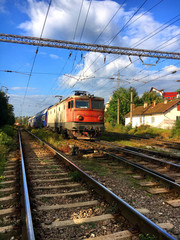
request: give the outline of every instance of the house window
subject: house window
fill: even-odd
[[[151,123],[154,123],[155,121],[155,117],[151,117]]]
[[[69,100],[68,105],[68,109],[70,109],[70,106],[71,102]]]
[[[176,116],[176,122],[179,118],[180,120],[180,116]]]
[[[142,124],[142,117],[140,117],[140,124]]]

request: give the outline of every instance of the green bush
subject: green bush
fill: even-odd
[[[6,133],[8,136],[13,137],[14,137],[16,131],[15,130],[13,127],[14,126],[9,125],[5,125],[1,128],[2,130],[2,131]]]
[[[115,132],[123,134],[138,135],[136,136],[147,137],[159,137],[164,139],[164,138],[168,139],[171,135],[171,130],[152,127],[148,125],[140,125],[142,126],[132,128],[130,124],[129,124],[126,126],[125,126],[121,124],[117,125],[117,124],[113,127],[111,124],[106,122],[105,124],[105,128],[107,132]],[[180,129],[180,123],[176,123],[176,127],[174,129],[173,135],[180,136],[180,130],[177,129]]]
[[[152,236],[148,234],[144,235],[145,234],[140,234],[139,237],[140,240],[157,240],[157,239],[154,235]]]
[[[172,136],[175,137],[180,138],[180,118],[177,120],[176,120],[175,124],[172,130]]]
[[[7,125],[2,128],[4,129],[0,129],[0,173],[1,175],[3,171],[6,164],[6,159],[9,151],[13,149],[15,146],[15,142],[13,138],[14,134],[14,132],[13,127]]]
[[[32,129],[32,131],[30,131],[41,139],[55,146],[56,147],[58,147],[60,142],[64,141],[63,136],[57,133],[54,133],[54,132],[44,129]]]

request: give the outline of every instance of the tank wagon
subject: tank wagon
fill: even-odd
[[[100,97],[96,97],[93,95],[88,94],[84,91],[75,91],[74,95],[63,100],[49,108],[47,114],[47,127],[59,133],[61,133],[65,136],[68,136],[80,139],[81,138],[94,138],[99,137],[104,129],[104,99]]]

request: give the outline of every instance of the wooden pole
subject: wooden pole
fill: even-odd
[[[118,96],[117,107],[117,124],[119,124],[119,98]],[[120,87],[120,74],[118,71],[117,80],[117,92]]]
[[[133,108],[133,89],[131,86],[131,95],[130,108],[130,121],[132,127],[132,122]]]
[[[119,99],[118,97],[117,108],[117,124],[119,124]]]

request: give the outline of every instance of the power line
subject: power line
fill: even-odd
[[[76,36],[77,29],[79,22],[81,13],[84,0],[82,0],[80,9],[77,22],[76,24],[75,33],[74,31],[73,42],[75,40],[75,36]]]
[[[136,19],[131,23],[129,25],[135,22],[136,21],[145,14],[151,10],[163,1],[164,0],[160,0],[157,4],[154,5],[143,14],[141,16]],[[100,54],[95,60],[95,62],[94,60],[92,64],[91,62],[91,65],[87,68],[85,72],[95,63],[100,56]],[[141,7],[145,2],[144,2],[136,12],[138,12],[139,11]],[[125,25],[127,26],[127,24],[129,21],[125,24],[123,28],[125,28]],[[135,14],[132,14],[134,15],[130,18],[132,19]],[[122,31],[122,27],[121,30],[119,31]]]
[[[38,46],[36,50],[34,58],[30,72],[26,88],[22,104],[21,110],[21,114],[22,116],[22,112],[25,98],[26,97],[29,85],[32,74],[32,73],[34,66],[37,55],[38,54],[39,46]],[[40,37],[41,40],[43,34],[47,18],[50,8],[52,1],[53,0],[50,0],[48,7],[48,8],[45,18],[42,29]]]
[[[89,13],[92,1],[93,0],[90,0],[88,9],[84,23],[83,28],[81,33],[79,42],[81,42],[82,37],[84,32],[85,27]]]
[[[123,32],[122,31],[128,24],[131,20],[136,14],[144,5],[147,1],[148,0],[145,0],[142,4],[134,13],[131,17],[125,24],[117,33],[111,40],[108,44],[108,45],[112,43],[114,40],[119,34],[119,33]]]
[[[101,36],[106,29],[110,23],[114,18],[120,10],[124,4],[127,0],[124,0],[124,1],[119,7],[115,13],[112,17],[104,28],[94,42],[94,45],[97,41]]]

